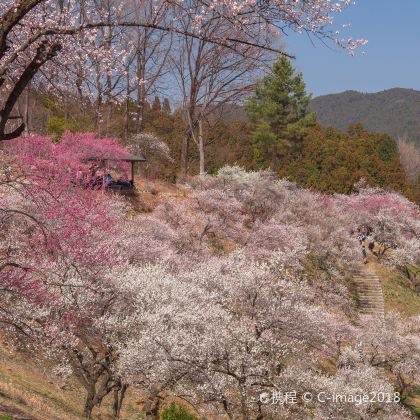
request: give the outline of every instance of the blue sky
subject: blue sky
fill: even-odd
[[[357,0],[355,5],[348,8],[336,20],[338,29],[342,32],[343,37],[364,38],[368,40],[368,44],[362,48],[367,54],[354,57],[349,56],[345,51],[332,50],[317,42],[314,47],[305,35],[290,34],[286,39],[287,50],[295,56],[294,65],[298,70],[302,71],[309,91],[315,96],[349,90],[356,90],[364,92],[375,92],[394,87],[414,88],[420,91],[420,0]],[[350,23],[350,27],[342,29],[340,25]]]

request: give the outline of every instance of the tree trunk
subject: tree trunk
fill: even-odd
[[[106,126],[106,136],[108,137],[110,134],[111,123],[112,113],[112,84],[111,77],[107,75],[107,105]]]
[[[160,398],[158,396],[155,403],[155,404],[152,411],[152,414],[155,419],[158,419],[159,417],[159,413],[161,402]]]
[[[146,401],[144,408],[145,416],[145,420],[153,420],[158,417],[158,415],[160,404],[160,399],[159,394],[160,390],[156,387],[153,387],[149,396]]]
[[[141,133],[144,129],[144,114],[145,102],[144,97],[143,99],[139,99],[137,103],[136,118],[136,134],[137,134]]]
[[[90,419],[92,414],[92,411],[94,407],[95,403],[95,394],[96,396],[95,384],[91,383],[93,384],[89,384],[89,386],[85,401],[85,404],[83,413],[84,417]]]
[[[28,83],[28,85],[26,89],[25,99],[24,108],[24,115],[23,115],[25,127],[24,131],[24,135],[27,136],[29,135],[29,99],[30,87],[30,83]]]
[[[233,414],[232,414],[228,403],[227,400],[223,399],[222,404],[225,412],[229,419],[229,420],[233,420],[234,418]]]
[[[199,171],[200,175],[205,175],[205,164],[204,143],[204,136],[203,132],[202,119],[200,119],[198,123],[199,125]]]
[[[145,73],[145,64],[143,58],[145,53],[144,46],[142,51],[139,46],[137,53],[137,94],[136,127],[136,135],[142,132],[144,128],[144,112],[146,96],[145,87],[144,83]]]
[[[189,169],[189,151],[191,138],[193,137],[195,128],[196,128],[197,120],[195,117],[195,106],[191,105],[187,112],[186,119],[187,117],[187,128],[185,129],[183,142],[182,149],[182,166],[181,168],[183,176],[187,176]]]
[[[102,82],[101,80],[99,64],[97,62],[96,67],[96,78],[98,94],[96,102],[95,121],[95,131],[97,134],[99,138],[101,134],[101,132],[100,127],[102,115],[101,116],[102,102]]]
[[[69,103],[67,97],[68,96],[64,96],[63,103],[64,101],[64,108],[63,106],[64,112],[64,117],[65,125],[67,125],[69,118]]]
[[[44,41],[38,48],[35,56],[25,69],[9,94],[3,104],[3,109],[0,110],[0,141],[13,139],[20,136],[23,132],[25,128],[23,121],[16,129],[9,133],[5,133],[6,125],[11,113],[15,106],[20,96],[44,63],[45,63],[55,57],[61,49],[61,44],[56,43],[49,45]]]
[[[242,420],[249,420],[248,407],[247,409],[246,400],[246,391],[242,380],[239,384],[240,396],[240,400],[242,416]]]
[[[153,400],[152,397],[149,397],[146,402],[145,407],[144,405],[145,416],[145,420],[154,420],[154,412],[153,408],[155,404],[154,398]]]
[[[112,63],[108,63],[106,70],[106,96],[107,104],[106,127],[106,136],[110,135],[111,122],[112,114]],[[107,35],[105,40],[106,42],[107,51],[110,52],[112,47],[112,35],[113,37],[111,26],[109,26],[108,29],[109,33]],[[111,23],[110,19],[110,15],[108,15],[108,23]],[[109,8],[109,3],[108,6]]]
[[[124,131],[124,139],[126,143],[128,142],[129,132],[129,98],[128,95],[126,99],[125,110]]]
[[[113,419],[118,419],[120,416],[121,409],[122,405],[128,385],[126,384],[122,384],[119,388],[115,388],[114,390],[114,394],[113,415]]]
[[[182,168],[181,168],[183,176],[185,176],[188,174],[189,160],[189,146],[191,135],[190,130],[189,128],[185,130],[183,141],[182,150]]]
[[[277,147],[276,145],[272,145],[271,156],[271,168],[272,172],[274,172],[276,171],[277,155]]]
[[[124,138],[126,143],[128,142],[129,132],[129,111],[130,91],[130,84],[129,67],[128,65],[126,69],[127,73],[127,79],[126,96],[125,111],[124,132]]]

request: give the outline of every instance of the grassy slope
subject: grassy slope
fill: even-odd
[[[84,388],[72,378],[64,388],[60,386],[60,381],[52,375],[48,366],[37,365],[30,357],[14,352],[11,345],[0,339],[0,419],[8,414],[11,418],[49,420],[70,420],[82,418]],[[144,401],[133,390],[129,390],[123,410],[123,419],[140,419],[142,406]],[[109,397],[100,408],[96,408],[94,412],[94,419],[110,419],[112,402]]]
[[[389,269],[385,266],[373,263],[375,270],[379,275],[383,291],[385,303],[385,312],[395,311],[400,313],[404,316],[412,316],[420,314],[420,295],[410,288],[408,280],[399,272],[394,270]]]
[[[394,270],[390,270],[382,265],[375,264],[375,271],[377,271],[380,276],[385,302],[385,312],[398,312],[404,316],[411,316],[420,315],[420,295],[413,291],[409,286],[408,280],[400,273]],[[413,389],[410,396],[407,400],[407,405],[418,418],[420,418],[420,387]]]

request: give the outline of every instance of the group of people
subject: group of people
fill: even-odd
[[[369,250],[372,254],[376,255],[375,250],[374,252],[375,246],[375,241],[372,229],[367,225],[363,224],[356,227],[358,235],[357,237],[359,241],[361,247],[361,251],[363,258],[364,263],[367,263],[367,251]]]
[[[76,183],[79,185],[84,185],[89,187],[93,189],[101,188],[122,189],[132,188],[133,184],[124,176],[121,177],[116,181],[109,172],[107,172],[97,164],[93,163],[89,168],[89,172],[87,175],[81,168],[77,171],[76,178]]]

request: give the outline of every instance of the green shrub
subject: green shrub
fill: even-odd
[[[47,123],[46,130],[47,134],[52,135],[54,135],[57,139],[61,138],[61,137],[65,131],[69,130],[71,131],[75,131],[73,126],[66,121],[64,117],[55,116],[51,116],[53,117],[50,117]]]
[[[162,420],[200,420],[199,418],[193,415],[183,408],[184,407],[176,406],[175,404],[171,404],[171,406],[164,409],[161,416]]]

